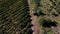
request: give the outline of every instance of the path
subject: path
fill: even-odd
[[[34,16],[32,12],[32,8],[30,2],[30,0],[28,0],[29,7],[30,11],[31,19],[32,19],[31,24],[33,24],[32,28],[33,32],[32,34],[39,34],[39,27],[37,19],[37,16]]]

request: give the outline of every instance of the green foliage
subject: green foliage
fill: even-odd
[[[48,34],[53,34],[53,32],[48,32]]]
[[[40,17],[38,18],[40,26],[42,26],[43,23],[46,22],[50,23],[51,21],[51,19],[50,18],[46,18]]]
[[[50,29],[52,28],[46,28],[42,27],[42,28],[41,32],[42,30],[41,34],[54,34],[52,30]]]
[[[53,21],[55,20],[58,24],[59,26],[60,24],[60,18],[59,20],[60,16],[60,0],[35,0],[34,3],[35,4],[31,6],[35,6],[33,7],[36,12],[37,12],[39,16],[38,15],[38,20],[41,27],[44,22],[45,21],[49,23],[51,22],[51,17]],[[55,34],[52,32],[48,32],[48,34]],[[42,13],[46,15],[44,15],[42,17]],[[37,6],[38,4],[39,2],[39,6]],[[40,13],[41,13],[41,14],[40,15]],[[57,17],[56,18],[56,16],[57,16]],[[45,19],[45,17],[46,17],[46,18]],[[50,18],[47,18],[48,17]]]

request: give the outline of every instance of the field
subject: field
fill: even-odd
[[[28,4],[26,0],[25,1],[21,0],[0,0],[0,34],[31,34],[32,30],[31,29],[31,22],[29,13],[29,9]]]

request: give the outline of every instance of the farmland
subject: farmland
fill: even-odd
[[[24,0],[0,0],[0,34],[29,34],[27,33],[31,34],[31,30],[32,32],[31,27],[31,22],[29,13],[29,9],[28,5],[27,0],[23,1]]]

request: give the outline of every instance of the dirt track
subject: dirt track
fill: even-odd
[[[32,27],[33,33],[34,34],[39,34],[39,26],[37,22],[37,16],[33,16],[32,18],[32,22],[30,22],[34,25]]]
[[[32,19],[31,24],[33,24],[32,28],[33,32],[32,34],[39,34],[39,27],[37,19],[37,16],[34,16],[32,12],[32,8],[30,2],[30,0],[28,0],[29,7],[30,11],[31,19]]]

